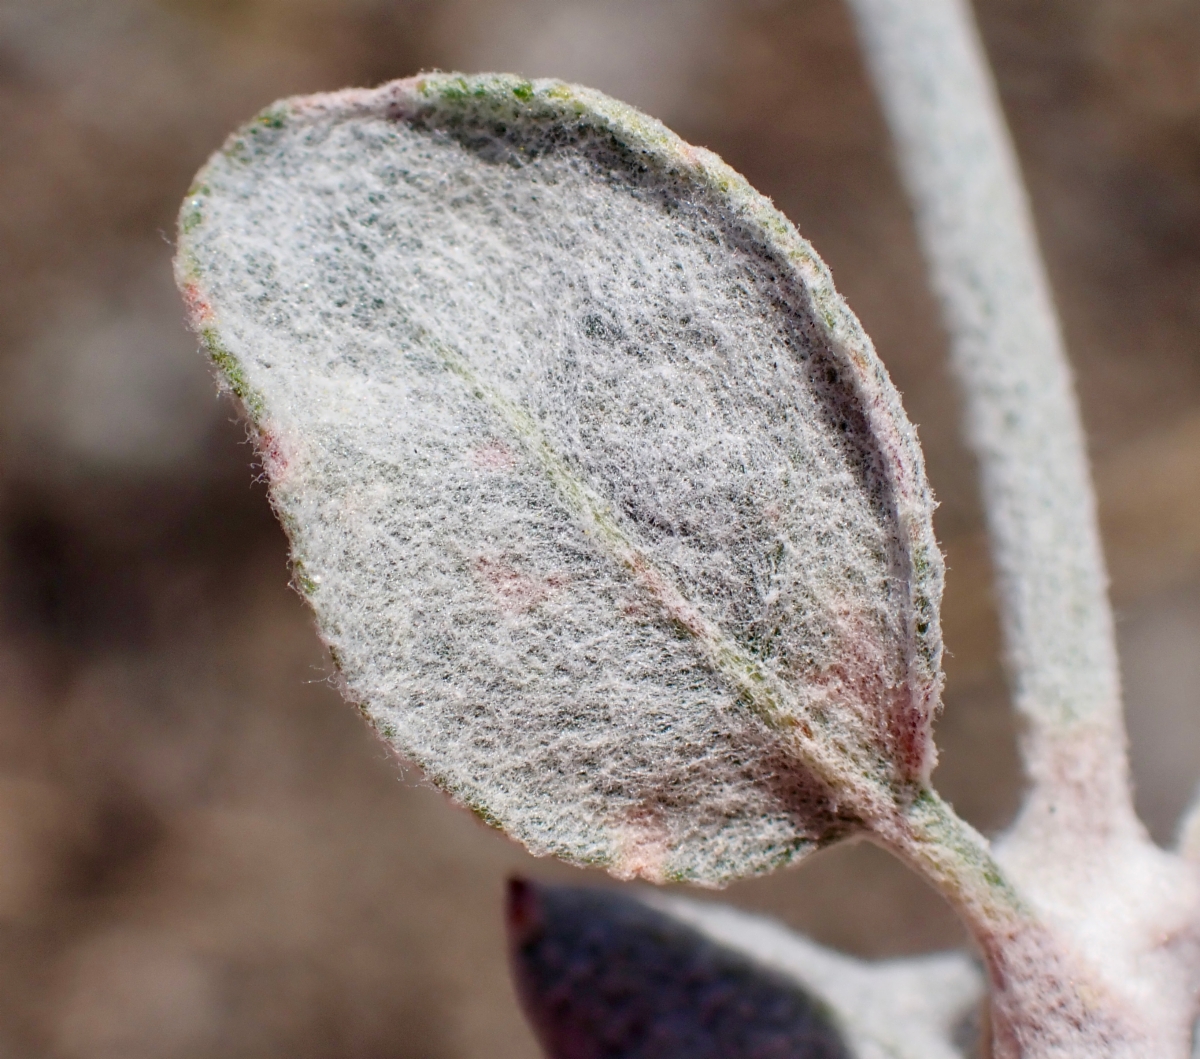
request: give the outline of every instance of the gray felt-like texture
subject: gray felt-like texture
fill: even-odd
[[[281,102],[236,134],[202,172],[182,211],[178,273],[197,331],[255,426],[273,501],[291,537],[296,574],[352,697],[387,738],[454,796],[537,852],[605,866],[617,874],[715,883],[768,869],[856,828],[926,778],[934,760],[929,728],[941,684],[938,612],[942,572],[919,448],[883,367],[813,251],[768,203],[711,153],[690,147],[654,121],[597,93],[551,81],[433,75],[381,87]]]

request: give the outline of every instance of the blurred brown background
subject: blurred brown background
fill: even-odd
[[[1019,787],[971,460],[957,439],[958,403],[943,364],[943,340],[845,9],[828,0],[0,0],[0,1056],[69,1059],[306,1056],[514,1059],[538,1054],[512,999],[503,960],[499,897],[506,872],[575,878],[582,874],[530,858],[423,787],[414,769],[396,769],[328,683],[329,665],[289,584],[285,550],[230,403],[218,399],[184,328],[169,272],[174,213],[194,171],[234,125],[280,95],[377,82],[426,68],[498,69],[584,81],[645,108],[744,171],[813,241],[880,348],[920,429],[941,505],[937,526],[951,565],[945,610],[949,677],[937,783],[973,823],[995,830],[1013,813]],[[978,0],[978,13],[1028,178],[1076,369],[1094,457],[1120,631],[1139,804],[1155,837],[1167,841],[1200,769],[1200,7],[1188,0]],[[862,847],[834,851],[790,873],[733,887],[726,896],[863,954],[888,954],[954,943],[960,932],[938,899],[881,853]]]

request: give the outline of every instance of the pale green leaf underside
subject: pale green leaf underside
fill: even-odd
[[[929,722],[940,678],[937,609],[942,577],[918,446],[884,370],[811,249],[736,173],[638,113],[594,93],[556,83],[438,75],[362,91],[282,102],[243,130],[208,165],[182,212],[179,272],[198,330],[257,426],[275,504],[291,536],[298,577],[353,696],[390,740],[452,794],[532,848],[629,874],[714,882],[765,870],[853,827],[930,769]]]

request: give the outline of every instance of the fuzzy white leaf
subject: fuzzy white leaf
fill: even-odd
[[[768,203],[711,153],[690,147],[653,120],[596,93],[550,81],[434,75],[367,90],[284,101],[237,134],[203,171],[182,212],[178,276],[208,349],[255,422],[274,503],[291,537],[298,582],[310,600],[348,689],[383,733],[453,795],[536,851],[606,866],[618,874],[716,883],[768,869],[885,814],[926,779],[934,758],[928,729],[940,687],[940,564],[919,447],[882,366],[812,250]]]

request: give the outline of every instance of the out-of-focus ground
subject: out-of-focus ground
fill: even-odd
[[[0,0],[0,1056],[80,1059],[305,1056],[514,1059],[538,1054],[512,999],[503,960],[499,899],[506,872],[573,878],[583,873],[531,859],[392,763],[328,682],[329,664],[289,583],[285,550],[230,403],[214,398],[206,367],[184,329],[168,271],[174,213],[194,171],[233,126],[278,96],[376,82],[427,68],[498,69],[584,81],[645,108],[744,171],[813,241],[881,350],[926,446],[950,569],[945,610],[949,676],[937,784],[973,823],[993,831],[1012,815],[1020,790],[972,463],[958,440],[958,408],[934,308],[845,10],[828,0]],[[977,9],[1027,175],[1074,361],[1096,472],[1120,631],[1138,802],[1155,837],[1165,842],[1200,773],[1200,7],[1185,0],[980,0]],[[961,933],[937,897],[881,853],[862,847],[835,850],[793,871],[731,888],[725,896],[862,954],[909,952],[959,941]]]

